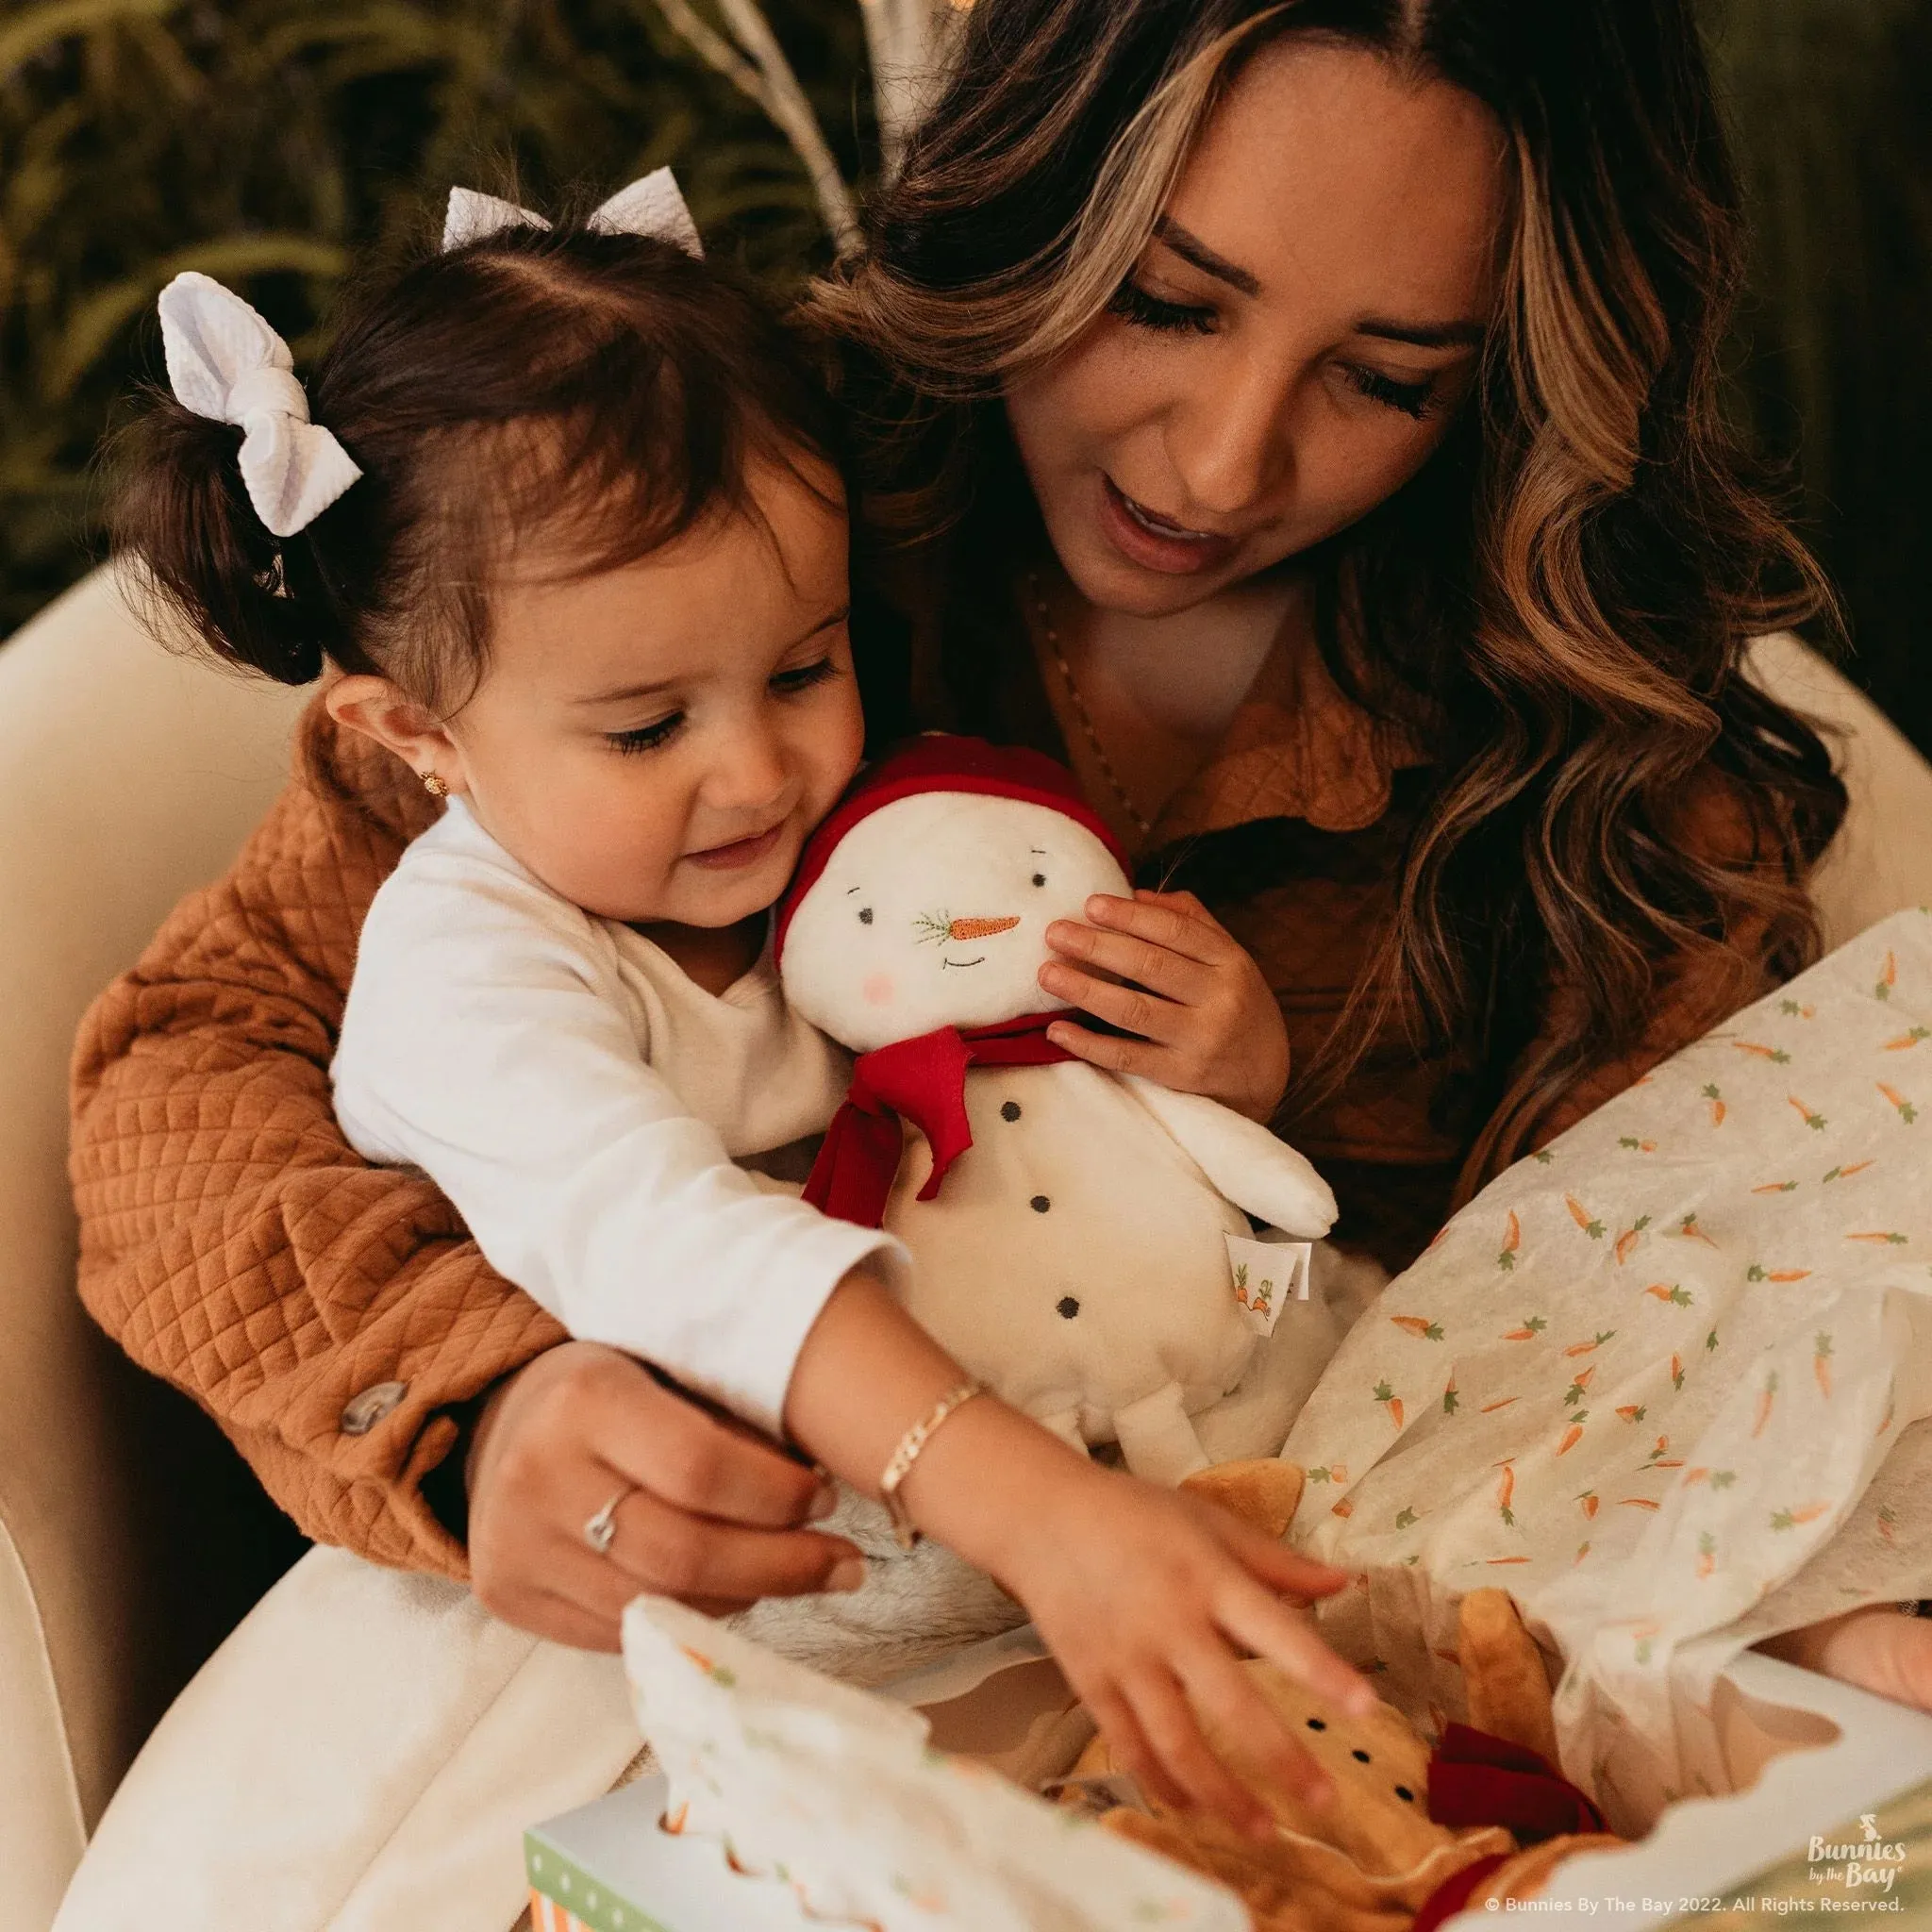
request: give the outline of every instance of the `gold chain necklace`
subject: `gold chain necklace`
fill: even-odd
[[[1037,572],[1028,572],[1027,584],[1047,646],[1058,669],[1077,719],[1096,762],[1124,811],[1143,839],[1151,837],[1153,823],[1143,815],[1117,774],[1106,751],[1066,657]]]

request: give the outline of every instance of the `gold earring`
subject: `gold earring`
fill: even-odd
[[[434,797],[444,798],[449,794],[449,789],[445,781],[432,769],[420,774],[425,789]]]

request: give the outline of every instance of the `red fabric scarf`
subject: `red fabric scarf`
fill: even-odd
[[[1599,1833],[1607,1828],[1601,1812],[1591,1800],[1536,1752],[1467,1725],[1450,1723],[1429,1766],[1429,1815],[1434,1822],[1453,1827],[1501,1824],[1525,1844],[1570,1833]]]
[[[952,1162],[974,1143],[964,1100],[964,1074],[974,1065],[1025,1066],[1055,1064],[1074,1057],[1045,1039],[1044,1029],[1059,1014],[1038,1013],[966,1031],[948,1026],[870,1052],[858,1059],[846,1098],[831,1124],[804,1191],[805,1201],[838,1219],[871,1227],[880,1226],[903,1152],[902,1118],[919,1129],[933,1152],[932,1173],[917,1198],[934,1199]]]
[[[1458,1829],[1480,1825],[1503,1825],[1525,1847],[1563,1834],[1603,1833],[1606,1824],[1595,1804],[1538,1753],[1465,1724],[1447,1724],[1428,1769],[1429,1816],[1434,1822]],[[1512,1855],[1497,1854],[1474,1861],[1444,1881],[1424,1904],[1414,1921],[1413,1932],[1430,1932],[1463,1909],[1468,1900]]]

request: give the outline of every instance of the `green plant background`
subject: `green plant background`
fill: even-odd
[[[136,378],[156,371],[152,298],[174,272],[195,266],[242,286],[301,350],[345,264],[363,249],[408,246],[452,180],[495,186],[510,173],[537,198],[581,181],[610,188],[660,162],[675,164],[700,222],[760,273],[786,281],[824,258],[824,239],[802,169],[762,115],[673,35],[646,0],[0,0],[0,637],[86,568],[98,553],[92,457]],[[1932,748],[1932,689],[1915,675],[1923,533],[1932,517],[1932,0],[1703,0],[1752,189],[1758,235],[1754,292],[1739,334],[1737,406],[1767,450],[1790,459],[1807,528],[1845,591],[1855,631],[1854,672],[1919,741]],[[874,140],[858,0],[770,0],[767,8],[848,177],[862,184]]]

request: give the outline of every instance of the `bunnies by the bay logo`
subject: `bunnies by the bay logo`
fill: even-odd
[[[1816,1886],[1840,1888],[1851,1893],[1890,1892],[1907,1859],[1907,1846],[1903,1842],[1887,1840],[1880,1831],[1875,1814],[1861,1814],[1856,1835],[1846,1834],[1844,1841],[1834,1841],[1820,1834],[1809,1840],[1807,1856],[1810,1882]]]

